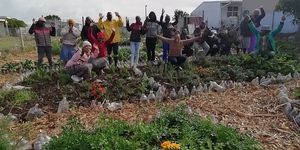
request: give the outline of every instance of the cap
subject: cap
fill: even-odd
[[[243,14],[250,14],[250,11],[249,10],[245,10],[244,9]]]
[[[270,31],[270,27],[268,25],[264,25],[261,29],[263,31]]]
[[[105,38],[105,37],[104,33],[100,32],[98,32],[97,35],[98,38]]]
[[[46,22],[46,19],[43,17],[41,17],[37,20],[39,21]]]
[[[92,46],[90,42],[88,41],[83,41],[83,46],[82,47],[88,46]]]

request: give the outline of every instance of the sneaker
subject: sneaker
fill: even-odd
[[[82,78],[84,77],[79,77],[75,75],[72,75],[71,78],[74,82],[79,82],[84,79]]]

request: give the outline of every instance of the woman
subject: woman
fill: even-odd
[[[75,26],[74,28],[75,22],[73,19],[69,19],[68,22],[68,26],[66,26],[61,30],[62,40],[62,48],[60,54],[60,59],[63,60],[63,65],[65,66],[68,60],[70,60],[72,56],[73,56],[76,51],[76,46],[78,41],[77,38],[79,38],[81,33]]]
[[[156,34],[156,32],[154,32],[155,36],[159,39],[169,44],[169,53],[168,60],[172,65],[176,66],[176,68],[180,70],[183,68],[179,67],[186,61],[186,57],[182,55],[182,50],[184,46],[185,45],[186,45],[200,39],[202,36],[202,34],[199,35],[201,36],[191,38],[191,39],[184,40],[180,40],[180,32],[178,31],[176,31],[173,39],[167,38],[164,37]]]
[[[253,15],[251,16],[254,24],[257,29],[260,30],[261,26],[261,22],[260,24],[261,20],[265,17],[265,12],[263,8],[263,6],[261,6],[260,9],[256,9],[253,11]],[[254,52],[254,50],[256,43],[256,38],[255,34],[252,34],[250,44],[250,48],[249,46],[248,51],[249,53]],[[260,13],[261,11],[261,15]]]
[[[98,56],[99,52],[98,46],[95,44],[93,45],[95,49],[95,53],[91,53],[92,46],[90,42],[84,40],[83,45],[81,49],[79,46],[77,51],[67,63],[65,69],[67,73],[71,75],[75,75],[79,77],[83,77],[85,79],[91,79],[92,75],[91,76],[92,64],[88,63],[88,60],[91,58],[95,58]]]
[[[131,67],[133,67],[137,65],[139,60],[139,51],[141,39],[141,35],[145,34],[147,31],[146,29],[142,27],[142,25],[141,18],[138,16],[136,16],[136,22],[129,25],[129,21],[127,17],[126,18],[126,25],[127,31],[131,32],[130,39],[131,54],[131,58],[130,63],[131,63]]]
[[[159,30],[159,22],[156,17],[156,14],[152,11],[151,11],[146,19],[144,23],[144,27],[148,29],[147,33],[146,34],[146,41],[147,55],[147,59],[149,64],[152,64],[155,59],[155,49],[157,41],[157,39],[154,33],[155,32]]]
[[[90,58],[88,62],[92,64],[94,69],[97,71],[98,71],[108,66],[107,55],[106,51],[107,47],[113,40],[115,36],[115,30],[116,29],[112,28],[112,32],[109,38],[105,41],[104,42],[105,37],[104,33],[100,32],[97,33],[97,40],[93,35],[93,29],[94,23],[90,23],[90,27],[88,30],[88,37],[91,41],[94,44],[92,45],[97,45],[99,53],[98,54],[96,58]],[[95,49],[92,49],[92,53],[96,52],[95,51]]]

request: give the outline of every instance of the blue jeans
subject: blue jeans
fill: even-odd
[[[162,59],[163,61],[167,60],[167,56],[169,51],[169,44],[165,42],[162,42],[163,50],[163,54]]]
[[[168,56],[168,60],[172,65],[179,66],[181,65],[186,61],[186,57],[182,56]]]
[[[131,52],[131,59],[130,61],[131,65],[136,64],[139,62],[139,54],[140,42],[130,42]]]

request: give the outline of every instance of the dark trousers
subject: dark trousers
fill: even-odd
[[[224,55],[229,56],[227,55],[231,55],[231,45],[225,44],[221,44],[221,51],[220,56]]]
[[[206,56],[210,55],[211,57],[216,55],[219,51],[219,50],[218,46],[217,48],[211,48],[208,52]]]
[[[156,37],[146,37],[146,41],[147,55],[147,60],[150,61],[154,61],[155,59],[155,50],[157,39]]]
[[[53,64],[52,57],[52,47],[50,46],[39,46],[38,48],[37,46],[38,60],[37,67],[40,68],[40,66],[41,66],[43,62],[43,58],[46,53],[46,55],[48,60],[49,66],[51,69]]]
[[[179,66],[181,65],[186,61],[186,57],[182,56],[168,56],[168,60],[172,65]]]
[[[114,56],[114,60],[115,66],[117,66],[118,60],[118,52],[119,46],[118,42],[116,43],[112,43],[107,46],[107,51],[109,64],[112,64],[112,59],[111,54],[113,51]]]

